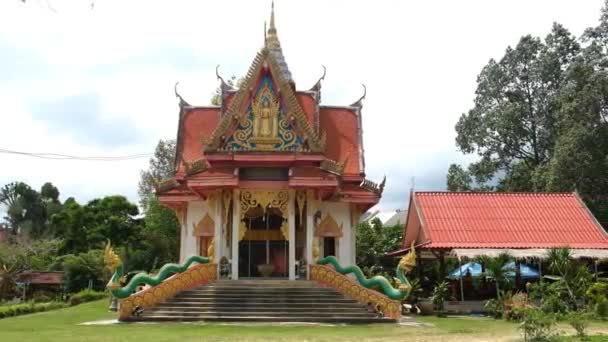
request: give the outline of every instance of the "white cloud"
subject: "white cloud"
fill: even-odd
[[[87,155],[120,155],[153,151],[156,139],[175,137],[177,111],[172,85],[180,80],[180,92],[193,104],[206,104],[216,85],[214,67],[220,63],[223,76],[244,74],[262,43],[263,22],[268,19],[270,1],[198,1],[48,0],[55,12],[46,7],[47,0],[9,1],[0,3],[0,49],[11,49],[9,56],[22,56],[24,64],[16,63],[9,79],[0,78],[0,118],[3,128],[0,138],[0,147],[29,151],[48,151]],[[385,208],[404,206],[411,177],[416,177],[417,188],[434,187],[442,183],[449,162],[469,160],[454,148],[454,123],[472,105],[476,76],[489,58],[500,58],[507,45],[514,45],[524,33],[545,37],[554,21],[560,22],[578,36],[586,27],[596,24],[603,1],[481,1],[319,1],[295,2],[285,0],[276,2],[278,31],[287,61],[299,87],[304,89],[312,85],[321,74],[321,65],[327,65],[328,73],[323,86],[325,103],[349,104],[361,96],[361,82],[367,85],[368,93],[363,112],[368,176],[379,181],[384,173],[389,175]],[[23,180],[38,186],[48,179],[58,185],[64,196],[76,196],[80,200],[113,193],[125,193],[134,201],[139,170],[147,165],[145,160],[116,163],[64,162],[0,155],[0,182]],[[54,132],[43,121],[33,119],[28,106],[33,102],[63,98],[92,91],[101,96],[102,118],[135,123],[146,139],[117,147],[92,146],[61,132]]]

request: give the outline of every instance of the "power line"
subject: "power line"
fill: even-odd
[[[71,160],[94,161],[120,161],[138,159],[145,158],[149,158],[153,156],[152,154],[137,154],[118,156],[79,156],[55,153],[39,152],[27,152],[4,149],[0,148],[0,153],[7,154],[11,154],[23,156],[32,157],[43,159],[60,160]]]

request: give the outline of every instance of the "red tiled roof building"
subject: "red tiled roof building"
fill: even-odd
[[[444,252],[455,251],[457,255],[476,255],[475,250],[484,249],[484,253],[495,251],[504,250],[516,255],[527,256],[539,255],[545,249],[560,247],[570,247],[575,255],[592,257],[604,255],[608,256],[608,235],[576,193],[512,193],[490,192],[411,192],[408,216],[405,226],[403,249],[389,254],[395,255],[403,254],[413,242],[422,251]]]

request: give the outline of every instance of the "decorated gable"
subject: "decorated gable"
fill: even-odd
[[[289,117],[287,108],[283,104],[277,84],[273,80],[270,74],[266,73],[262,75],[243,114],[234,129],[231,135],[227,137],[223,146],[220,150],[233,151],[278,151],[301,152],[306,150],[303,139],[299,137],[295,129],[295,122]]]

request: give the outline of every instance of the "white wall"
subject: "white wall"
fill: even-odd
[[[340,263],[344,266],[354,265],[355,257],[355,252],[352,241],[354,235],[352,231],[351,222],[350,206],[349,203],[337,202],[322,202],[321,207],[322,215],[323,219],[328,213],[337,221],[338,226],[342,225],[343,235],[337,242],[337,257]]]
[[[195,225],[208,213],[215,221],[215,210],[216,200],[214,197],[213,199],[204,201],[192,201],[188,203],[188,207],[185,227],[185,232],[182,236],[180,255],[182,258],[181,262],[185,261],[189,256],[198,255],[198,240],[192,235]]]

